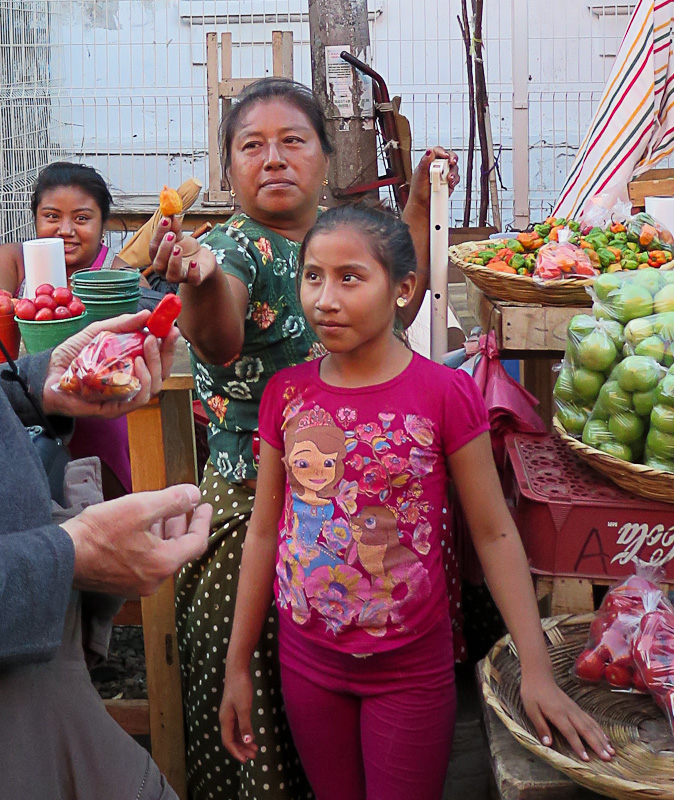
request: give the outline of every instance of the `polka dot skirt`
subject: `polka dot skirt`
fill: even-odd
[[[302,770],[286,720],[281,695],[277,646],[277,621],[275,608],[271,609],[252,661],[253,703],[252,719],[259,751],[255,760],[242,766],[225,749],[221,742],[218,712],[222,695],[227,649],[232,625],[243,543],[254,499],[253,491],[244,486],[227,484],[209,461],[205,469],[201,489],[204,501],[213,504],[214,514],[208,550],[200,560],[184,566],[176,581],[176,618],[183,684],[186,725],[188,789],[191,800],[303,800],[314,797]]]

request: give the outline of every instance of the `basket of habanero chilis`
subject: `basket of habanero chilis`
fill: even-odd
[[[591,300],[584,287],[593,284],[594,274],[573,274],[541,282],[533,279],[538,252],[546,244],[542,234],[547,231],[549,235],[558,235],[559,230],[572,225],[571,232],[575,233],[576,222],[555,219],[555,225],[549,222],[534,226],[532,231],[521,232],[509,239],[489,240],[463,243],[449,247],[449,260],[487,296],[500,300],[558,306],[591,306]]]
[[[163,298],[147,320],[145,329],[126,333],[100,332],[72,362],[57,385],[58,390],[79,395],[88,400],[102,402],[109,400],[131,400],[142,387],[135,373],[135,358],[143,355],[144,342],[149,333],[161,339],[168,335],[181,310],[181,300],[175,295],[170,294]]]

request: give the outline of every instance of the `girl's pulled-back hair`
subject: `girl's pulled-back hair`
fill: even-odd
[[[113,200],[106,183],[102,176],[92,167],[72,162],[54,162],[41,170],[33,187],[33,192],[31,198],[31,209],[33,217],[37,217],[37,208],[45,192],[61,187],[77,187],[93,198],[100,209],[103,223],[107,222]]]
[[[332,232],[343,227],[351,228],[361,234],[367,241],[372,255],[387,271],[392,282],[397,283],[401,281],[411,272],[416,272],[417,265],[413,241],[406,223],[399,219],[392,211],[362,203],[334,207],[319,216],[318,220],[306,235],[301,247],[299,255],[300,274],[303,267],[307,248],[312,239],[317,235]]]
[[[304,85],[287,78],[270,77],[258,80],[246,87],[237,97],[228,114],[222,121],[220,128],[220,142],[221,150],[224,155],[224,168],[226,174],[231,165],[231,151],[233,139],[239,128],[242,115],[257,103],[275,100],[281,100],[295,107],[306,116],[318,136],[324,155],[330,155],[335,152],[327,134],[325,116],[319,101],[310,89]]]

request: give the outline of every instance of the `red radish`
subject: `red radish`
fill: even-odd
[[[38,310],[35,316],[35,321],[50,321],[54,319],[54,311],[47,307],[43,307]]]
[[[53,311],[54,319],[59,319],[59,320],[72,318],[72,315],[68,307],[63,305],[60,305]]]
[[[54,292],[54,288],[50,283],[45,283],[38,286],[36,290],[36,297],[40,295],[47,295],[51,296]]]
[[[36,296],[34,303],[37,310],[46,308],[53,311],[57,307],[57,303],[55,301],[52,296],[45,294],[41,294]]]
[[[34,303],[29,299],[23,298],[18,301],[15,308],[15,313],[18,318],[24,320],[31,320],[35,319],[37,309],[36,308]]]
[[[66,306],[73,300],[73,296],[71,291],[66,287],[58,287],[53,290],[52,296],[58,305]]]

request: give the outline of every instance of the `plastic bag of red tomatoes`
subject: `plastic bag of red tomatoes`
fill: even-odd
[[[634,640],[639,634],[641,621],[648,610],[674,614],[674,609],[659,588],[657,582],[662,579],[662,570],[639,565],[636,573],[610,589],[601,604],[591,625],[586,649],[576,659],[574,673],[581,680],[597,683],[603,681],[615,688],[648,691],[649,687],[635,661],[633,651]]]
[[[651,608],[651,603],[647,601],[646,612],[641,619],[632,646],[632,656],[636,670],[653,697],[666,714],[673,736],[674,734],[674,608],[660,605]]]
[[[56,386],[61,391],[80,395],[89,400],[99,402],[110,400],[130,400],[140,391],[141,385],[135,373],[135,358],[143,355],[144,340],[150,333],[161,339],[168,335],[181,310],[181,300],[175,295],[165,295],[147,320],[146,329],[122,334],[104,331],[97,335],[72,362]]]

